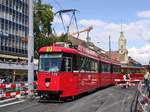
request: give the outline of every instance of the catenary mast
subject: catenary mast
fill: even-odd
[[[32,85],[34,78],[34,65],[33,61],[34,57],[34,44],[33,29],[33,0],[29,0],[29,28],[28,43],[28,95],[29,97],[33,95],[33,93],[31,92],[33,89],[33,85]]]

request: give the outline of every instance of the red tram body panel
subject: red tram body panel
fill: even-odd
[[[144,67],[132,66],[122,66],[122,72],[127,73],[131,74],[130,75],[131,80],[144,80],[144,74],[146,69]]]

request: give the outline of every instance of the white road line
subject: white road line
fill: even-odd
[[[27,101],[25,100],[20,100],[22,101],[18,101],[6,104],[0,105],[0,108],[5,107],[7,106],[16,104],[21,103]]]
[[[35,99],[39,99],[40,97],[41,96],[37,96],[36,98],[35,96]]]
[[[9,99],[8,99],[0,101],[0,103],[3,103],[17,99],[15,98],[11,98]]]

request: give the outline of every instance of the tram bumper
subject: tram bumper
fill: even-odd
[[[37,90],[38,96],[42,96],[46,95],[47,96],[56,96],[54,95],[59,96],[62,94],[62,91],[54,91],[42,90]]]

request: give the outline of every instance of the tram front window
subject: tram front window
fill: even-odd
[[[40,57],[39,71],[45,71],[52,72],[56,72],[60,71],[61,66],[61,62],[62,54],[41,54]]]

